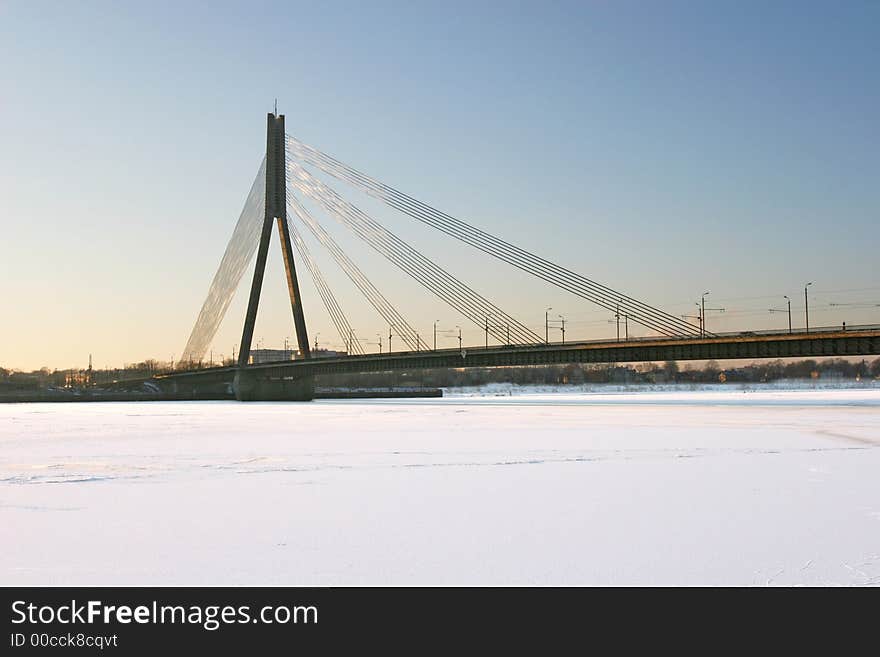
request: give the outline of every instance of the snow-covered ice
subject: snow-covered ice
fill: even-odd
[[[165,403],[0,404],[0,584],[595,584],[872,585],[880,582],[880,390],[744,390],[720,387],[710,390],[588,393],[489,388],[439,399],[237,404],[233,402]]]

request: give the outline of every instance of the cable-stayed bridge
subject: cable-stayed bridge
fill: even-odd
[[[698,326],[625,293],[566,268],[422,202],[285,133],[284,115],[268,114],[266,153],[179,362],[201,363],[251,262],[256,259],[237,361],[234,367],[193,369],[161,375],[155,380],[164,387],[192,389],[231,384],[238,399],[312,399],[314,375],[440,367],[483,367],[559,363],[863,355],[880,353],[880,329],[873,327],[716,335],[706,331],[702,316]],[[553,344],[431,259],[318,178],[312,170],[358,190],[417,221],[538,279],[647,330],[651,337]],[[304,203],[305,198],[461,316],[486,334],[484,346],[438,350],[425,342],[406,317],[341,247]],[[280,241],[299,359],[272,363],[251,363],[251,350],[271,235],[277,230]],[[301,235],[303,230],[311,234],[386,324],[393,327],[404,349],[384,354],[365,354],[361,342]],[[347,356],[313,359],[296,265],[304,265],[331,320],[347,350]]]

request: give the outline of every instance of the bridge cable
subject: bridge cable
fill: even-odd
[[[197,362],[202,360],[215,335],[242,278],[257,250],[264,217],[265,197],[266,162],[264,157],[240,215],[195,323],[180,360]]]
[[[322,274],[317,264],[313,258],[296,226],[288,219],[288,226],[296,249],[308,269],[317,290],[343,342],[350,345],[348,352],[362,355],[364,352],[352,328]]]
[[[352,218],[349,206],[330,190],[333,195],[328,195],[325,190],[318,191],[303,186],[303,182],[290,180],[288,185],[300,187],[306,194],[323,203],[326,209],[371,246],[439,297],[457,309],[482,328],[482,318],[491,314],[484,308],[475,307],[473,298],[465,298],[455,292],[433,284],[432,273],[424,268],[420,262],[411,258],[409,254],[389,245],[387,240],[378,239]],[[493,324],[493,337],[498,338],[494,331]],[[301,175],[309,175],[303,171]],[[467,305],[471,306],[468,310]]]
[[[288,216],[296,215],[315,237],[330,253],[339,266],[367,300],[386,322],[397,329],[398,334],[411,350],[428,349],[427,345],[409,323],[374,285],[345,253],[321,225],[292,193],[288,193]]]
[[[398,237],[376,222],[357,207],[345,201],[334,191],[315,178],[299,164],[292,160],[287,163],[291,174],[288,183],[320,203],[332,214],[371,246],[434,294],[445,301],[482,329],[490,317],[505,322],[514,341],[526,343],[543,342],[536,334],[410,246]],[[488,331],[497,341],[504,342],[505,336],[493,319]]]
[[[294,179],[293,184],[300,187],[307,193],[312,194],[361,238],[436,295],[449,303],[482,329],[488,316],[506,321],[514,341],[533,343],[538,341],[537,336],[524,327],[516,320],[489,302],[373,220],[359,209],[344,201],[332,190],[314,178],[297,164],[290,164],[301,179]],[[504,335],[494,320],[489,332],[500,342],[504,342]]]
[[[677,335],[681,325],[670,329],[670,325],[661,319],[659,327],[656,322],[657,316],[646,315],[643,309],[635,307],[622,296],[616,297],[607,295],[597,298],[590,294],[590,290],[586,291],[582,290],[569,290],[600,305],[612,311],[621,309],[635,319],[640,319],[646,321],[639,322],[662,333],[670,335]],[[560,285],[558,281],[547,277],[544,269],[535,270],[528,267],[528,263],[524,266],[522,262],[510,262],[524,271],[528,271],[536,276],[561,287],[565,287],[565,285]],[[509,262],[504,256],[504,254],[500,254],[490,246],[487,248],[485,244],[475,244],[467,239],[454,234],[448,230],[444,231],[477,247],[484,251]],[[394,200],[380,197],[389,205],[406,213],[422,221],[423,217],[419,216],[419,210],[410,208],[402,207],[394,202]],[[309,163],[315,163],[310,158]],[[515,259],[518,254],[514,254],[513,259]],[[357,185],[363,189],[364,185]],[[379,195],[371,193],[375,197]],[[339,174],[334,176],[340,178]],[[351,181],[356,184],[358,181]],[[328,170],[325,165],[324,170]],[[423,221],[425,224],[430,222]],[[341,178],[347,180],[347,178]]]
[[[586,291],[582,289],[580,290],[569,290],[575,293],[615,312],[619,308],[634,318],[647,319],[650,324],[649,328],[653,328],[657,331],[671,335],[676,335],[680,330],[681,326],[689,326],[685,323],[681,322],[674,317],[672,318],[678,325],[671,330],[666,318],[673,317],[642,304],[642,308],[632,305],[640,303],[630,299],[624,295],[614,296],[605,294],[604,298],[596,298],[589,294],[591,291],[595,293],[595,289]],[[390,199],[376,192],[376,186],[387,187],[371,179],[367,178],[369,182],[365,184],[362,181],[354,180],[349,176],[341,175],[337,171],[333,171],[328,167],[336,165],[314,160],[306,154],[305,158],[308,162],[316,165],[338,178],[345,180],[367,191],[373,196],[379,198],[392,207],[396,208],[425,223],[429,223],[421,213],[419,208],[403,207],[393,199]],[[512,262],[509,258],[516,260],[517,257],[522,258],[522,254],[532,255],[518,248],[521,253],[508,254],[498,253],[497,249],[493,249],[491,244],[487,247],[485,241],[481,244],[475,244],[472,239],[473,235],[463,237],[449,230],[447,225],[447,229],[441,228],[446,233],[451,235],[501,259],[505,260],[526,271],[558,286],[566,288],[565,284],[548,277],[544,268],[535,270],[533,262],[531,268],[528,267],[529,263],[517,262]],[[458,222],[474,231],[495,239],[494,237],[467,225],[462,222]],[[363,175],[349,168],[353,176],[358,176]],[[512,249],[516,248],[500,240],[496,240]],[[657,326],[655,322],[659,315],[661,318],[660,326]],[[445,214],[430,208],[430,210],[439,215]],[[293,138],[288,136],[289,143],[297,141]],[[646,315],[644,308],[650,309],[650,314]],[[572,276],[577,276],[570,272],[567,272]],[[302,145],[300,145],[304,148],[312,148]],[[296,150],[292,154],[297,155]],[[328,156],[321,154],[328,158],[333,159]],[[429,207],[422,204],[422,207]]]
[[[351,184],[400,211],[416,219],[560,288],[564,289],[614,312],[621,310],[636,322],[660,333],[672,336],[698,334],[698,329],[678,318],[557,265],[455,218],[367,176],[324,153],[302,143],[288,134],[287,141],[290,154],[319,168],[326,173]]]

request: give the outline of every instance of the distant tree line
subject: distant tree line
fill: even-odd
[[[345,387],[381,387],[415,385],[438,387],[476,386],[493,383],[556,385],[592,383],[684,383],[769,382],[788,379],[859,380],[868,379],[880,379],[880,357],[872,361],[837,359],[785,362],[780,360],[752,363],[738,367],[722,368],[716,361],[709,361],[700,367],[687,363],[680,367],[677,362],[629,364],[580,364],[509,367],[418,370],[380,373],[319,376],[317,385]]]
[[[722,368],[716,361],[708,361],[700,367],[688,362],[681,366],[676,362],[628,364],[581,364],[508,367],[417,370],[378,373],[319,376],[316,382],[319,386],[352,387],[427,386],[436,387],[476,386],[491,383],[537,384],[548,385],[594,383],[756,383],[792,379],[848,380],[880,379],[880,358],[859,361],[837,358],[818,360],[806,360],[786,362],[781,360],[754,362],[746,365]],[[0,387],[7,389],[36,389],[54,387],[84,387],[124,379],[147,378],[159,373],[171,371],[171,363],[147,360],[119,368],[90,370],[84,369],[51,370],[47,368],[25,372],[0,367]]]

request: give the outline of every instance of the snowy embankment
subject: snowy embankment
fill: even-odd
[[[878,584],[880,573],[880,390],[713,390],[496,395],[417,400],[239,404],[232,402],[1,405],[0,417],[0,584]]]
[[[499,383],[494,383],[477,386],[468,386],[444,388],[444,395],[452,397],[519,396],[530,396],[548,394],[580,395],[585,394],[646,393],[671,392],[675,393],[690,392],[723,393],[737,392],[758,393],[774,391],[828,391],[851,390],[872,390],[880,392],[880,380],[857,380],[851,379],[839,381],[821,380],[784,380],[762,383],[666,383],[662,384],[640,383],[617,384],[609,383],[561,384],[556,385]]]

